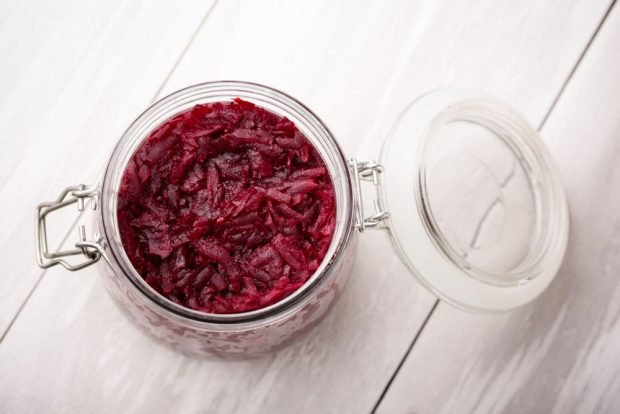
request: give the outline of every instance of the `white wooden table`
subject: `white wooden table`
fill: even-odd
[[[468,2],[430,0],[280,1],[193,0],[182,2],[142,0],[83,1],[0,0],[0,252],[0,413],[78,412],[351,413],[481,413],[620,412],[620,7],[609,0],[483,0]],[[426,91],[440,86],[459,85],[481,89],[507,100],[539,129],[560,169],[571,204],[571,235],[566,259],[554,283],[537,301],[515,312],[499,316],[471,315],[439,302],[406,272],[382,234],[365,234],[355,272],[341,300],[320,327],[296,345],[262,360],[222,364],[187,358],[158,345],[132,327],[110,300],[93,268],[75,274],[56,267],[44,272],[35,266],[32,213],[37,202],[54,199],[64,186],[93,181],[123,129],[153,100],[183,86],[218,79],[239,79],[264,83],[289,92],[314,109],[328,123],[349,155],[374,155],[387,128],[404,104]],[[55,242],[77,237],[68,217]]]

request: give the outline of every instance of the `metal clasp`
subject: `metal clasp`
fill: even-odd
[[[36,255],[38,265],[43,268],[48,268],[57,264],[60,264],[67,269],[73,271],[82,269],[98,261],[102,256],[103,248],[98,244],[99,240],[91,241],[86,241],[86,234],[84,224],[78,227],[79,240],[75,244],[75,249],[54,252],[50,253],[48,247],[46,224],[46,216],[52,212],[72,204],[77,203],[78,211],[82,212],[85,208],[85,201],[90,200],[93,211],[97,208],[96,197],[98,187],[96,185],[92,186],[81,185],[73,186],[65,188],[56,201],[43,203],[39,204],[36,210],[36,223],[35,227],[36,231]],[[76,264],[72,264],[62,258],[66,257],[80,255],[85,256],[85,260]]]
[[[383,166],[373,161],[358,161],[353,157],[350,162],[354,184],[354,191],[357,203],[356,226],[360,232],[366,229],[386,229],[386,225],[382,225],[384,221],[390,217],[390,213],[383,208],[379,192],[380,180],[380,175],[383,171]],[[371,181],[375,188],[376,194],[373,202],[375,213],[365,218],[361,181]]]

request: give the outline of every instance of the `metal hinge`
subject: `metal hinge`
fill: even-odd
[[[390,213],[385,210],[382,205],[379,192],[380,180],[380,175],[383,171],[383,166],[373,161],[358,161],[353,157],[349,163],[352,170],[353,184],[357,207],[356,210],[356,227],[360,231],[367,229],[387,229],[383,222],[390,217]],[[375,213],[365,218],[361,181],[369,181],[374,185],[376,194],[373,202]]]
[[[40,267],[45,268],[60,264],[67,269],[73,271],[82,269],[98,261],[102,256],[103,248],[99,245],[99,240],[89,241],[86,240],[86,234],[84,225],[79,225],[78,230],[79,239],[75,244],[75,249],[52,252],[50,253],[48,247],[46,223],[46,216],[52,212],[72,204],[77,203],[78,211],[82,212],[85,208],[85,202],[90,200],[93,211],[97,208],[96,198],[98,186],[88,186],[81,184],[81,185],[68,187],[63,190],[58,199],[52,202],[47,202],[39,204],[36,210],[36,252],[37,262]],[[66,257],[83,255],[85,260],[76,264],[72,264],[62,258]]]

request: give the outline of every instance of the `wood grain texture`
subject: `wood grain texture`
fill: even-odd
[[[0,196],[2,200],[0,219],[0,265],[4,271],[0,283],[0,338],[42,273],[34,261],[33,214],[35,206],[40,202],[54,200],[65,186],[92,182],[100,171],[114,143],[137,114],[152,101],[162,83],[212,4],[196,0],[177,6],[165,1],[87,1],[71,2],[3,2],[0,14],[0,91]],[[52,217],[50,233],[53,246],[58,244],[76,217],[76,211]],[[69,237],[74,242],[78,239],[75,230]]]
[[[458,6],[454,2],[368,1],[362,9],[357,2],[219,2],[164,88],[164,93],[193,83],[219,79],[241,79],[265,83],[288,91],[314,109],[330,126],[348,154],[375,154],[388,126],[405,103],[429,89],[452,84],[484,89],[513,103],[533,122],[541,121],[607,7],[606,1],[504,2],[490,1]],[[77,274],[55,269],[48,272],[0,347],[0,364],[8,373],[0,377],[0,411],[39,412],[131,411],[226,412],[370,412],[433,304],[435,298],[420,287],[405,270],[381,233],[366,233],[361,241],[359,260],[343,297],[322,325],[295,346],[261,360],[226,364],[189,359],[152,343],[123,318],[106,295],[93,268]],[[140,112],[119,107],[107,109],[107,114],[117,111],[130,118]]]
[[[378,411],[382,413],[406,412],[411,413],[483,413],[492,412],[515,413],[620,413],[620,254],[620,163],[620,56],[616,53],[620,38],[620,10],[616,4],[542,130],[542,135],[557,162],[567,190],[571,211],[571,232],[568,250],[561,270],[549,289],[534,303],[516,312],[501,316],[476,316],[462,313],[441,304],[433,315]]]

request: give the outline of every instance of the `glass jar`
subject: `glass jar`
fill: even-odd
[[[248,357],[272,352],[293,341],[319,322],[340,294],[355,262],[357,238],[366,229],[384,229],[390,235],[398,255],[417,278],[440,297],[460,307],[480,311],[503,311],[531,301],[547,286],[556,273],[564,253],[568,229],[568,215],[565,196],[553,166],[534,129],[497,100],[474,92],[444,89],[421,97],[403,111],[385,141],[380,163],[346,158],[331,132],[313,112],[293,98],[275,89],[251,83],[230,81],[205,83],[182,89],[155,103],[137,118],[117,143],[101,178],[93,185],[68,187],[55,202],[40,204],[37,210],[37,263],[44,268],[59,264],[73,271],[97,263],[109,292],[135,323],[148,333],[179,350],[193,354],[226,358]],[[197,104],[230,100],[239,97],[291,120],[317,149],[329,170],[336,192],[336,225],[333,240],[322,264],[301,288],[279,302],[261,309],[237,314],[209,314],[183,307],[161,296],[143,280],[130,263],[121,243],[117,218],[117,194],[124,169],[136,149],[155,128],[170,117]],[[82,212],[90,202],[93,212],[93,237],[86,237],[86,226],[79,226],[79,240],[73,250],[49,252],[46,237],[46,215],[74,202]],[[473,227],[470,221],[483,223]]]

